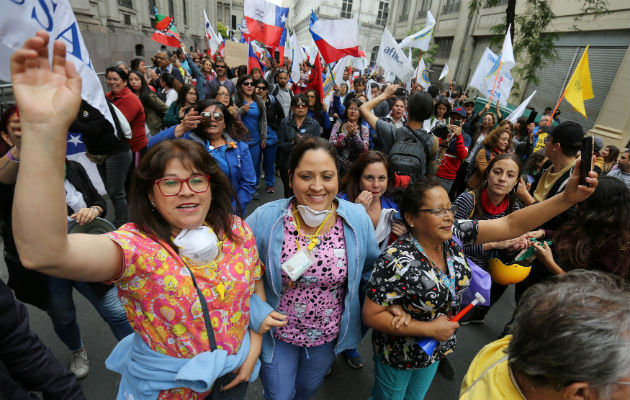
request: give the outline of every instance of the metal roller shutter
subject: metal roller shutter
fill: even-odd
[[[592,128],[607,96],[611,85],[615,78],[627,47],[589,47],[589,64],[593,86],[594,98],[585,102],[585,107],[588,119],[584,118],[581,114],[575,111],[569,103],[563,100],[559,107],[561,121],[570,120],[580,123],[585,131]],[[586,47],[557,47],[559,59],[544,66],[538,74],[540,81],[538,86],[531,82],[527,85],[523,98],[527,98],[536,89],[537,93],[530,103],[540,114],[547,106],[554,107],[563,89],[578,63]]]

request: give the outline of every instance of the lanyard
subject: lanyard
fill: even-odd
[[[415,246],[422,254],[426,256],[432,267],[437,271],[440,278],[445,286],[446,286],[450,293],[450,306],[451,310],[456,309],[457,305],[457,295],[455,285],[456,277],[455,279],[454,267],[453,263],[450,257],[445,256],[446,264],[447,262],[448,273],[450,277],[435,265],[429,257],[425,255],[423,249],[418,240],[414,237],[410,235]]]
[[[305,237],[310,238],[310,242],[307,246],[307,249],[310,253],[320,242],[319,237],[319,233],[330,217],[333,214],[331,210],[324,220],[318,227],[313,235],[302,234],[298,216],[298,211],[294,209],[293,215],[298,233],[299,236],[304,236]],[[299,237],[296,240],[297,251],[301,250],[300,249],[299,241]]]

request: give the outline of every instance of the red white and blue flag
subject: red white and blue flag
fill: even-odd
[[[252,44],[252,42],[249,42],[248,45],[249,46],[248,63],[247,68],[249,74],[255,68],[257,68],[263,71],[261,63],[254,50]]]
[[[359,57],[358,38],[358,23],[356,19],[319,20],[313,11],[311,15],[309,29],[313,39],[319,50],[324,60],[327,64],[337,61],[347,55]]]
[[[288,4],[288,0],[245,0],[244,5],[244,15],[248,31],[249,38],[263,43],[267,46],[273,48],[278,47],[287,18],[289,10]]]

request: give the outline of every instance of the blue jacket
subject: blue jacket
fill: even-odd
[[[224,133],[224,136],[228,144],[225,152],[228,163],[228,170],[222,170],[229,178],[233,187],[236,192],[238,201],[244,214],[247,207],[256,189],[256,176],[247,143],[235,141]],[[174,132],[176,126],[173,126],[153,136],[149,139],[147,147],[150,147],[164,140],[171,140],[176,139]],[[193,140],[208,149],[209,145],[206,141],[193,132],[186,132],[181,138]],[[233,204],[236,213],[236,203]]]
[[[362,338],[362,325],[361,306],[364,294],[363,290],[371,275],[374,262],[380,253],[376,240],[373,225],[363,206],[339,199],[337,213],[343,220],[348,272],[347,290],[344,302],[344,311],[341,318],[339,336],[335,345],[335,355],[347,349],[357,348]],[[281,270],[281,249],[283,241],[283,219],[293,198],[276,200],[258,207],[246,220],[255,236],[260,258],[266,266],[264,280],[267,302],[276,309],[279,303],[282,289]],[[275,344],[271,331],[264,335],[261,355],[262,361],[268,363],[272,361]]]
[[[189,388],[197,392],[205,392],[211,389],[216,379],[233,371],[243,364],[249,352],[250,341],[248,330],[236,355],[228,355],[225,350],[205,351],[190,359],[171,357],[152,350],[137,333],[131,334],[118,343],[106,361],[107,368],[122,375],[117,396],[118,400],[132,399],[139,400],[150,400],[157,399],[160,391],[183,387]],[[260,366],[258,361],[248,381],[252,382],[257,378]]]
[[[200,70],[195,64],[187,53],[186,58],[190,67],[190,72],[192,76],[196,81],[195,87],[196,87],[198,94],[198,101],[209,98],[210,94],[210,82],[213,80],[206,80],[206,78]]]

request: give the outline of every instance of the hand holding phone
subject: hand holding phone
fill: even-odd
[[[580,179],[579,181],[580,185],[589,186],[586,180],[588,174],[592,169],[592,164],[594,144],[594,139],[593,135],[588,137],[585,137],[582,141],[581,155],[580,168]]]

